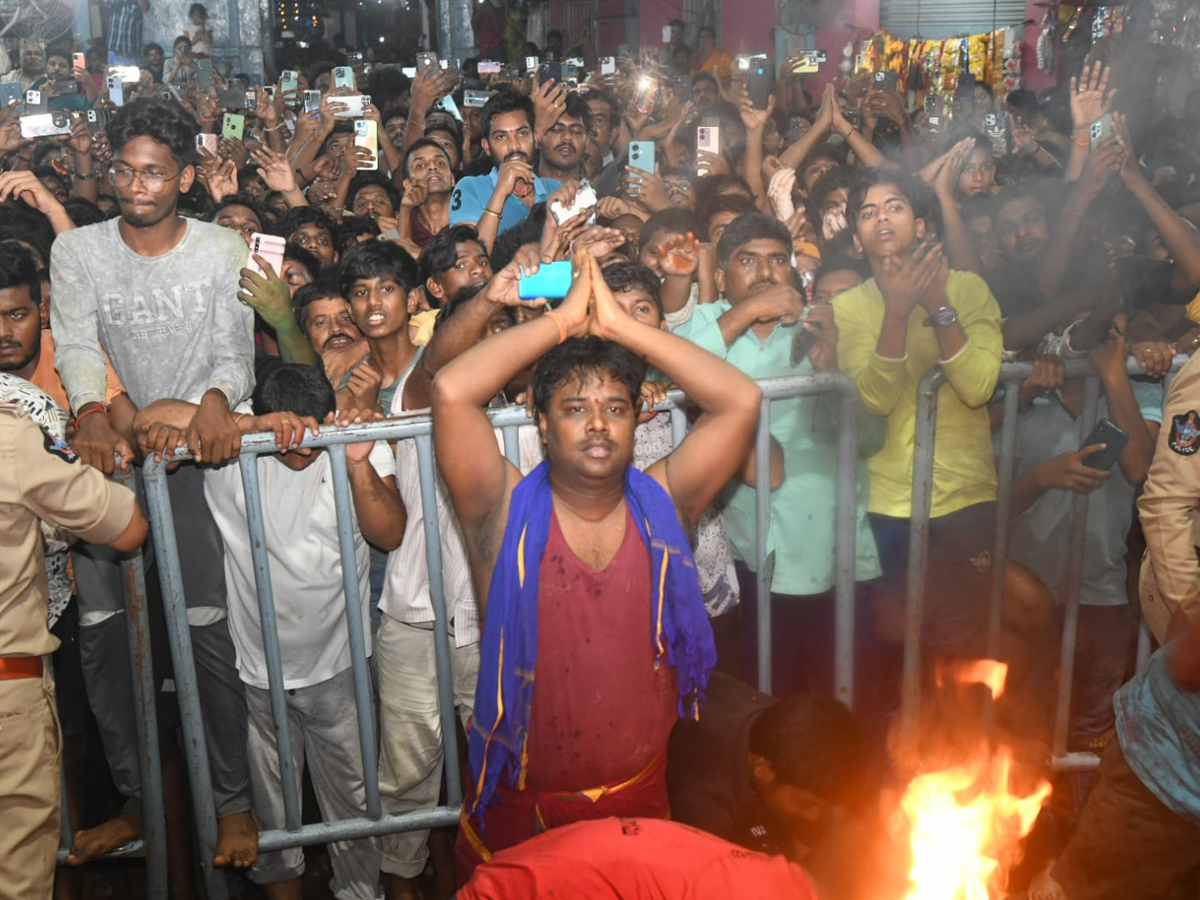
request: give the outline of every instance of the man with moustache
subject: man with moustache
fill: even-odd
[[[293,299],[297,323],[317,354],[321,356],[329,352],[344,349],[362,337],[354,321],[351,307],[342,292],[336,274],[328,274],[299,289]]]
[[[536,142],[534,106],[530,98],[508,87],[498,91],[482,109],[483,148],[492,159],[493,169],[489,174],[461,179],[451,196],[450,225],[475,224],[481,241],[490,251],[498,234],[527,219],[532,205],[545,199],[561,185],[555,179],[536,177],[534,170],[534,157]]]
[[[422,138],[409,147],[405,154],[402,164],[404,190],[397,225],[400,235],[422,249],[437,235],[449,226],[450,197],[455,184],[451,159],[444,149],[434,140]]]
[[[571,93],[567,97],[562,114],[556,123],[543,134],[539,142],[540,158],[539,174],[543,177],[561,182],[579,181],[582,176],[581,163],[592,121],[590,106],[579,94]]]

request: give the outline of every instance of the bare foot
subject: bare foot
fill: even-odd
[[[131,841],[139,839],[142,835],[143,820],[140,815],[124,813],[92,829],[80,830],[74,834],[71,848],[66,860],[69,865],[78,865],[103,855]]]
[[[1061,886],[1051,875],[1054,864],[1053,859],[1032,881],[1027,896],[1029,900],[1067,900],[1067,896]]]
[[[232,867],[238,869],[248,869],[256,862],[258,847],[258,828],[250,812],[230,814],[218,820],[218,836],[212,864],[217,867]]]

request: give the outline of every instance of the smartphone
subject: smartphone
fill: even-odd
[[[590,185],[584,184],[576,193],[575,202],[569,207],[564,206],[560,201],[556,201],[551,204],[549,209],[557,224],[561,225],[568,220],[588,209],[594,209],[599,201],[594,188]]]
[[[715,155],[720,153],[720,130],[718,125],[710,123],[710,119],[706,119],[696,130],[696,143],[698,152],[707,152]],[[698,167],[698,173],[702,176],[708,174],[707,169]]]
[[[1116,463],[1117,459],[1129,440],[1129,435],[1112,422],[1106,419],[1101,419],[1096,424],[1092,431],[1084,441],[1081,448],[1098,444],[1107,444],[1105,449],[1094,453],[1082,460],[1083,464],[1090,468],[1107,471]]]
[[[537,82],[539,86],[548,82],[561,83],[563,79],[562,64],[558,62],[548,62],[540,65],[537,70],[538,73]]]
[[[456,103],[451,95],[445,95],[435,104],[435,108],[448,113],[454,117],[458,122],[462,123],[463,119],[462,115]]]
[[[1008,152],[1007,127],[1007,119],[1003,114],[987,113],[984,116],[984,124],[985,132],[991,144],[993,155],[999,158],[1005,157]]]
[[[227,113],[223,115],[222,124],[222,136],[227,139],[234,140],[242,140],[244,134],[245,122],[245,118],[242,114]]]
[[[415,78],[417,74],[417,69],[414,67],[402,67],[401,71],[403,75],[411,80]]]
[[[568,294],[572,281],[572,263],[569,259],[555,262],[541,264],[536,272],[530,275],[520,275],[518,282],[518,294],[520,299],[527,300],[544,298],[550,300],[561,300]]]
[[[1108,113],[1090,125],[1090,147],[1093,151],[1112,138],[1113,134],[1112,121],[1112,113]]]
[[[812,74],[818,72],[820,65],[827,61],[827,55],[825,51],[819,50],[807,50],[802,52],[800,58],[793,67],[792,74]]]
[[[897,74],[892,71],[880,71],[874,73],[874,82],[873,87],[876,90],[891,91],[897,91],[898,87],[898,83]]]
[[[364,147],[370,150],[373,156],[372,163],[368,168],[372,170],[378,170],[378,150],[377,123],[372,120],[355,120],[354,125],[354,147]]]
[[[615,74],[616,70],[616,58],[611,56],[606,56],[599,59],[600,75],[608,75]]]
[[[124,105],[124,83],[120,76],[114,75],[107,76],[106,83],[110,100],[115,106],[120,107]]]
[[[525,59],[525,69],[527,73],[534,72],[538,69],[540,62],[539,57],[535,56],[527,56]]]
[[[107,111],[103,109],[89,109],[86,113],[86,123],[89,133],[96,134],[104,131],[107,125],[108,121]]]
[[[632,141],[629,145],[629,163],[631,167],[651,174],[655,174],[655,143],[651,141]]]
[[[266,278],[267,275],[254,259],[254,255],[258,255],[271,265],[276,275],[282,277],[282,270],[286,240],[282,237],[260,233],[253,233],[251,237],[250,248],[251,255],[247,267]]]
[[[196,137],[196,146],[198,150],[204,150],[216,156],[218,152],[218,136],[214,133],[199,133]]]
[[[561,64],[561,78],[563,83],[573,86],[577,86],[578,82],[578,77],[579,67],[572,63],[565,62]]]
[[[354,72],[352,68],[347,66],[340,66],[333,69],[334,80],[333,85],[334,88],[346,88],[352,90],[356,90],[356,85]]]
[[[469,108],[482,108],[495,93],[494,91],[486,91],[469,89],[464,91],[464,107]]]
[[[751,57],[749,54],[740,54],[735,57],[735,67],[740,71],[744,72],[749,70]]]
[[[109,67],[109,75],[120,77],[124,83],[137,83],[140,79],[140,70],[138,66],[130,65],[117,65]]]
[[[322,100],[322,93],[318,90],[307,90],[303,92],[303,106],[306,113],[314,112],[320,109]]]
[[[41,90],[30,89],[25,92],[25,108],[27,113],[32,114],[37,114],[47,112],[48,108],[48,99]]]
[[[653,97],[657,87],[657,80],[649,76],[643,76],[640,80],[634,102],[635,108],[642,111],[646,111],[652,108],[653,104]]]
[[[61,82],[55,86],[57,89],[55,93],[56,96],[67,96],[79,92],[78,82],[74,79],[70,79]]]
[[[485,60],[480,60],[477,64],[477,71],[479,75],[492,74],[498,74],[502,66],[499,61]]]
[[[773,72],[768,60],[761,58],[755,58],[752,62],[747,82],[747,90],[755,110],[767,110],[772,90]]]
[[[670,45],[671,41],[671,25],[665,25],[662,29],[662,43]]]
[[[85,53],[72,53],[72,63],[74,71],[82,71],[86,70],[86,57]]]
[[[238,88],[226,89],[228,88],[220,88],[217,92],[217,105],[226,109],[245,109],[246,92]]]
[[[358,119],[363,117],[364,110],[371,102],[370,95],[361,94],[334,97],[334,102],[345,105],[346,109],[334,115],[338,118]]]
[[[290,93],[296,93],[299,89],[299,72],[296,70],[284,70],[281,75],[280,86],[280,91],[286,96]]]
[[[927,116],[933,116],[937,114],[939,104],[938,97],[933,94],[927,94],[924,100],[924,110]]]
[[[244,91],[244,107],[248,110],[257,110],[257,92],[253,89]]]
[[[23,116],[20,120],[20,133],[23,138],[30,139],[53,136],[66,135],[71,133],[71,124],[66,111],[51,112],[27,115]]]
[[[418,73],[427,69],[435,69],[439,68],[437,54],[430,52],[422,52],[417,54],[416,59],[417,64],[416,68]]]
[[[502,67],[497,79],[499,81],[511,83],[515,84],[521,81],[522,77],[522,73],[518,67],[506,65]]]
[[[0,82],[0,106],[6,109],[13,105],[17,106],[17,112],[22,112],[24,108],[24,96],[19,83],[13,82]]]
[[[276,97],[277,93],[276,87],[273,85],[264,85],[262,88],[264,93],[270,101],[274,101]]]
[[[213,85],[213,68],[211,59],[195,59],[194,63],[196,70],[198,87],[204,91],[210,90]]]

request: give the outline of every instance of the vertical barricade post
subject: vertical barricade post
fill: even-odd
[[[1033,371],[1029,363],[1018,366],[1002,366],[1001,378],[1005,388],[1001,432],[1001,445],[998,466],[998,491],[996,513],[996,538],[991,571],[991,600],[989,609],[986,654],[989,659],[999,660],[1001,651],[1000,643],[1005,593],[1005,574],[1008,558],[1013,486],[1015,482],[1017,422],[1019,407],[1019,384]],[[989,704],[988,713],[990,720],[992,708]]]
[[[182,726],[195,821],[207,900],[228,900],[228,890],[224,873],[211,866],[217,839],[217,819],[195,667],[171,503],[166,483],[166,464],[148,457],[144,465],[145,485],[162,587],[163,601]]]
[[[284,804],[286,828],[295,832],[301,825],[301,811],[296,770],[289,724],[271,576],[256,455],[245,450],[238,460],[242,478],[251,551],[254,570],[264,656],[268,675],[269,695]]]
[[[364,775],[366,813],[369,819],[379,819],[382,814],[374,724],[373,703],[367,658],[365,629],[354,536],[356,528],[349,484],[345,442],[329,446],[335,505],[345,601],[345,615],[349,641],[360,749]]]
[[[121,566],[125,593],[127,636],[133,680],[134,711],[143,808],[143,837],[148,897],[166,897],[168,881],[165,812],[161,766],[154,669],[150,633],[143,553],[140,549],[122,560]],[[131,468],[116,471],[114,478],[136,494],[136,471]]]
[[[772,644],[771,573],[768,569],[766,549],[770,527],[770,440],[771,398],[764,394],[761,404],[755,444],[756,474],[755,494],[756,502],[756,551],[755,555],[758,667],[757,677],[759,690],[769,695],[772,689]]]
[[[1060,669],[1052,749],[1053,760],[1059,768],[1071,768],[1071,762],[1067,753],[1071,699],[1073,683],[1084,556],[1086,547],[1089,498],[1087,493],[1077,493],[1073,500],[1061,650]],[[1089,374],[1084,383],[1083,405],[1079,421],[1079,438],[1081,446],[1095,424],[1099,397],[1099,378]],[[1086,763],[1090,768],[1092,759],[1089,753]]]
[[[905,612],[905,641],[903,659],[901,709],[901,745],[903,752],[915,754],[918,742],[922,679],[921,646],[926,579],[928,564],[928,540],[933,489],[938,393],[947,376],[940,368],[934,368],[922,378],[918,390],[913,471],[913,490],[910,514],[910,533]]]
[[[503,443],[504,447],[503,451],[506,458],[513,465],[519,469],[520,463],[519,426],[512,425],[502,427]]]
[[[849,708],[854,709],[855,641],[857,616],[856,605],[858,425],[858,395],[853,383],[845,378],[839,383],[839,403],[838,460],[835,520],[835,685],[837,698]]]
[[[415,437],[416,442],[431,606],[434,613],[435,662],[438,685],[438,695],[444,752],[444,766],[448,806],[462,805],[463,797],[458,755],[457,732],[454,723],[453,677],[450,651],[438,514],[435,465],[431,435],[426,433]]]

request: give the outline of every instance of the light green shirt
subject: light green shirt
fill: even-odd
[[[832,394],[778,400],[772,403],[770,432],[783,450],[785,479],[772,495],[770,528],[766,544],[768,557],[775,553],[772,592],[789,595],[810,595],[830,591],[834,582],[834,515],[836,506],[837,442],[837,397]],[[765,341],[749,329],[727,348],[717,320],[732,307],[726,299],[716,303],[696,305],[691,318],[675,327],[675,333],[716,355],[753,378],[814,374],[811,362],[807,358],[796,368],[789,359],[796,328],[777,326]],[[720,495],[726,526],[737,555],[753,569],[755,565],[756,514],[754,488],[734,480]],[[869,493],[866,462],[858,461],[856,522],[857,526],[856,579],[867,580],[880,576],[877,550],[865,515]]]

